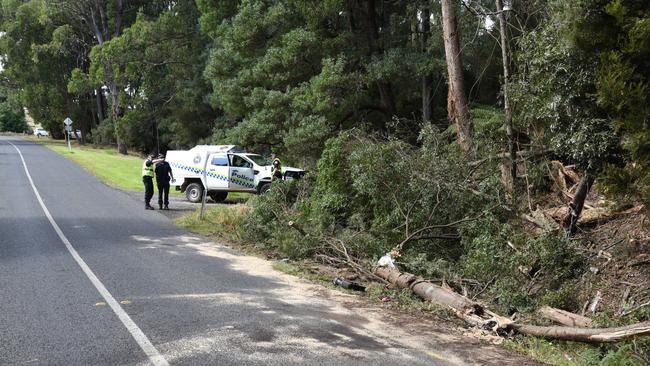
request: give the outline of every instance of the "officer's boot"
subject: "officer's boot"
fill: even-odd
[[[161,204],[159,204],[159,209],[162,210],[163,209],[163,205]]]
[[[169,210],[169,209],[168,205],[165,205],[164,208],[164,210]]]

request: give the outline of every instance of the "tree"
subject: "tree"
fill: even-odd
[[[124,141],[144,152],[165,150],[170,144],[176,147],[195,144],[197,140],[210,134],[216,114],[203,97],[209,93],[208,85],[203,78],[207,37],[198,31],[199,12],[194,2],[183,2],[169,6],[159,14],[149,15],[140,13],[134,23],[119,36],[104,43],[103,47],[94,49],[91,55],[90,77],[96,84],[109,79],[122,89],[118,102],[126,109],[119,121]]]
[[[86,31],[92,34],[96,43],[96,47],[101,50],[106,42],[121,35],[124,29],[130,25],[135,19],[135,10],[146,5],[156,7],[161,4],[148,2],[140,0],[57,0],[52,3],[64,12],[69,20],[69,24],[83,24]],[[112,64],[103,64],[106,72],[102,73],[106,78],[102,80],[101,85],[107,87],[111,100],[111,117],[115,130],[115,136],[119,153],[127,155],[127,148],[123,141],[123,130],[119,120],[123,113],[123,107],[120,102],[120,94],[124,85],[119,85],[118,81],[111,77]],[[103,108],[100,104],[103,92],[97,93],[99,111]]]
[[[522,52],[519,58],[521,67],[517,89],[520,116],[532,126],[543,127],[551,145],[568,163],[576,164],[586,172],[584,187],[590,187],[594,177],[600,177],[610,191],[650,203],[649,176],[647,167],[650,162],[650,134],[647,123],[648,105],[650,38],[650,3],[621,0],[589,0],[576,3],[550,1],[545,9],[545,16],[539,27],[520,39]],[[575,207],[578,213],[582,207]]]
[[[596,97],[595,104],[603,111],[603,115],[619,138],[617,142],[620,152],[619,159],[604,166],[603,177],[608,189],[624,198],[639,199],[646,203],[646,208],[650,206],[650,133],[648,121],[650,113],[650,4],[646,1],[614,0],[585,1],[584,5],[588,15],[576,24],[576,46],[583,52],[591,54],[597,59],[594,86]]]
[[[475,150],[473,138],[474,132],[473,122],[469,111],[469,107],[465,87],[457,22],[453,2],[450,0],[441,0],[443,33],[448,74],[448,113],[450,121],[456,124],[459,144],[462,150],[469,154],[473,154]]]
[[[0,24],[3,34],[0,40],[0,51],[3,55],[2,85],[9,96],[17,102],[16,110],[27,107],[35,121],[51,131],[53,137],[58,138],[62,137],[62,122],[65,117],[79,113],[83,110],[82,104],[67,92],[67,76],[76,65],[78,57],[76,40],[71,36],[70,27],[66,27],[59,13],[46,2],[42,0],[32,0],[23,2],[6,1],[2,2],[2,18]]]
[[[28,131],[28,126],[25,119],[24,113],[22,110],[18,112],[14,110],[14,109],[7,101],[0,103],[0,132],[13,132],[22,133]]]
[[[503,69],[503,88],[502,92],[503,96],[503,102],[505,114],[505,124],[507,133],[509,153],[510,153],[510,175],[513,183],[515,182],[517,174],[516,156],[514,136],[512,116],[512,108],[510,104],[509,91],[509,82],[510,76],[508,50],[509,44],[505,11],[501,4],[501,0],[496,0],[496,8],[499,25],[499,29],[501,49]]]
[[[427,73],[422,76],[422,118],[423,122],[430,122],[432,118],[433,77],[431,73]],[[429,36],[431,31],[431,13],[429,7],[426,5],[422,7],[420,17],[420,39],[422,51],[426,54],[428,47]]]

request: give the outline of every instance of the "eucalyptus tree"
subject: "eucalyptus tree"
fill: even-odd
[[[45,0],[33,0],[20,2],[4,0],[1,5],[2,14],[0,25],[3,35],[0,39],[0,52],[3,56],[2,84],[5,90],[23,106],[27,108],[35,121],[51,131],[53,137],[62,137],[62,120],[68,116],[76,117],[85,114],[85,106],[67,91],[67,78],[71,71],[84,59],[83,48],[70,26],[66,24],[58,9],[54,8]]]
[[[456,124],[459,145],[463,151],[469,154],[473,154],[475,150],[474,141],[474,128],[472,118],[470,113],[463,72],[463,67],[455,5],[451,0],[441,0],[443,33],[448,74],[448,111],[449,119]]]
[[[159,8],[158,2],[139,0],[48,0],[52,5],[63,12],[67,18],[69,24],[74,24],[92,35],[97,49],[101,50],[107,42],[120,36],[125,28],[129,27],[135,20],[137,12],[140,8]],[[107,71],[95,74],[101,78],[93,81],[92,85],[97,91],[97,97],[101,100],[104,88],[107,89],[110,97],[111,117],[115,130],[115,135],[118,151],[122,154],[127,154],[127,148],[123,141],[124,136],[120,120],[123,113],[123,107],[120,102],[120,97],[126,86],[119,83],[110,72],[112,65],[109,63],[102,65]],[[83,75],[76,71],[77,79],[75,85],[80,86],[78,78]],[[72,88],[76,93],[80,90]],[[101,103],[97,105],[102,109]]]

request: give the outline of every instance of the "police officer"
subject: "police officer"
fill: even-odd
[[[158,199],[159,209],[169,210],[169,200],[170,180],[174,181],[173,175],[171,167],[168,162],[165,161],[165,157],[163,154],[159,154],[157,158],[157,162],[155,166],[155,172],[157,187],[159,195]]]
[[[282,164],[280,160],[275,153],[271,153],[272,167],[271,174],[271,178],[272,182],[276,181],[277,180],[282,180],[283,175],[282,172]]]
[[[145,194],[144,198],[145,202],[145,210],[155,210],[150,204],[154,191],[153,183],[154,171],[153,155],[148,155],[142,166],[142,179],[144,186],[145,190]]]

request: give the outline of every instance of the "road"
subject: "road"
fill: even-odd
[[[242,254],[178,229],[161,211],[144,211],[142,202],[128,193],[104,185],[72,162],[42,146],[14,137],[0,137],[0,311],[0,365],[390,365],[535,364],[525,358],[418,318],[397,327],[380,305],[366,304],[353,295],[338,292],[274,271],[269,262]]]

